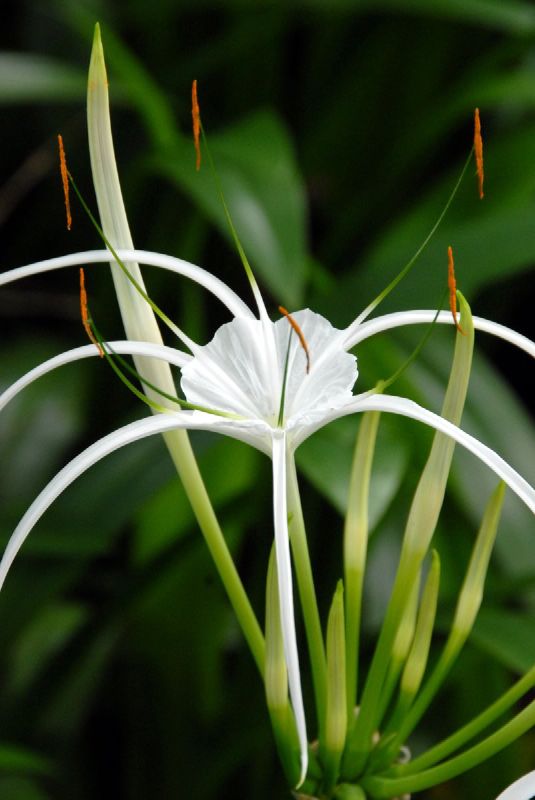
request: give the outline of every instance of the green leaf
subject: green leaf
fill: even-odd
[[[375,12],[380,11],[394,11],[421,16],[442,18],[467,23],[473,23],[502,31],[526,35],[535,31],[535,11],[532,5],[521,0],[454,0],[395,0],[331,0],[329,10],[352,10],[364,12],[371,9]],[[323,0],[302,0],[304,5],[325,8]]]
[[[55,605],[38,606],[34,619],[22,632],[19,638],[12,646],[9,655],[8,675],[3,689],[8,693],[18,693],[27,688],[43,666],[56,656],[66,645],[74,633],[76,633],[87,618],[87,612],[82,606],[69,603],[62,603]]]
[[[209,134],[210,145],[231,215],[241,241],[255,271],[276,297],[291,307],[298,306],[301,302],[308,270],[305,236],[305,206],[303,182],[298,172],[291,144],[287,132],[274,112],[259,112],[218,134]],[[228,238],[229,232],[214,180],[205,161],[199,173],[195,172],[193,145],[186,138],[157,160],[161,172],[174,180],[190,194]],[[236,254],[236,270],[241,269]]]
[[[506,667],[520,673],[525,672],[532,667],[535,662],[535,621],[533,617],[496,608],[492,609],[484,608],[480,611],[478,618],[471,634],[470,641],[489,654]]]
[[[303,443],[297,452],[297,462],[300,470],[343,516],[346,512],[349,481],[357,424],[355,420],[343,419],[319,431]],[[390,505],[397,493],[403,481],[410,456],[410,448],[408,438],[399,436],[395,424],[383,414],[380,426],[371,479],[369,518],[370,531],[375,527]]]
[[[0,743],[0,772],[7,773],[34,774],[50,774],[53,770],[51,763],[43,757],[32,752],[32,751],[13,745],[4,743]]]
[[[196,525],[192,510],[178,479],[174,477],[163,485],[144,506],[137,517],[135,545],[135,558],[141,561],[155,556],[173,541],[182,536],[190,528]],[[235,441],[218,439],[211,441],[209,445],[199,456],[199,464],[213,505],[216,510],[240,496],[256,483],[260,460],[259,454],[253,449]]]
[[[38,787],[34,781],[25,778],[17,777],[10,777],[8,778],[0,778],[0,797],[10,798],[8,800],[49,800],[51,796]]]
[[[85,73],[81,70],[59,61],[35,54],[0,52],[0,103],[7,104],[37,102],[47,103],[52,102],[62,102],[83,101],[85,96],[85,86],[86,80]]]

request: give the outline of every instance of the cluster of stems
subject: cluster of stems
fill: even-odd
[[[316,705],[318,739],[311,746],[308,778],[298,792],[301,797],[353,799],[397,797],[437,785],[479,764],[528,730],[535,722],[535,701],[505,724],[484,737],[489,728],[535,685],[535,667],[471,722],[412,761],[406,743],[437,694],[470,633],[481,605],[486,574],[497,531],[505,486],[500,482],[489,499],[473,548],[446,641],[430,669],[428,663],[439,593],[440,555],[430,547],[445,495],[454,447],[449,437],[437,432],[414,495],[405,528],[396,577],[366,679],[361,681],[359,667],[363,588],[368,537],[368,508],[374,452],[380,413],[368,412],[361,418],[352,467],[344,529],[344,577],[336,586],[323,640],[294,472],[291,487],[291,542],[309,652]],[[277,745],[290,785],[298,774],[297,745],[287,698],[285,668],[281,650],[275,594],[271,591],[273,564],[268,577],[266,641],[266,694]],[[462,332],[456,334],[455,354],[441,415],[455,423],[460,423],[470,373],[474,336],[470,309],[460,294]],[[281,713],[284,725],[279,724],[276,709]]]

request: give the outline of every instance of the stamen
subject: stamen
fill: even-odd
[[[70,206],[68,172],[65,153],[62,136],[58,133],[58,140],[60,163],[60,170],[63,188],[66,212],[67,230],[71,231],[72,222],[72,218]]]
[[[200,171],[201,161],[200,136],[201,132],[200,111],[197,93],[197,80],[194,80],[192,84],[192,109],[193,131],[194,143],[196,155],[196,170]]]
[[[454,268],[454,263],[452,247],[448,246],[448,280],[449,300],[449,304],[452,315],[457,331],[463,335],[465,335],[458,321],[457,312],[456,282]]]
[[[479,111],[477,107],[474,111],[474,147],[478,180],[479,197],[481,200],[484,196],[483,186],[484,180],[483,149],[483,143],[481,133],[481,127]]]
[[[306,371],[307,375],[309,373],[311,364],[309,349],[303,333],[299,325],[285,308],[279,305],[279,312],[286,317],[290,325],[299,338],[299,341],[305,353],[307,362]]]
[[[85,287],[85,276],[84,269],[81,267],[79,271],[80,275],[80,306],[82,322],[84,328],[89,339],[97,348],[99,352],[99,355],[102,359],[105,355],[104,351],[101,345],[97,340],[92,329],[92,325],[88,310],[87,301],[87,293]]]

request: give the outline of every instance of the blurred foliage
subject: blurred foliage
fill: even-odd
[[[247,298],[247,286],[226,230],[215,188],[207,169],[196,175],[190,132],[189,86],[198,78],[203,119],[236,225],[274,310],[280,301],[292,309],[307,305],[346,325],[401,267],[425,237],[444,204],[471,144],[472,110],[481,108],[486,146],[486,198],[478,202],[474,179],[466,179],[453,207],[414,271],[384,308],[434,307],[445,283],[446,245],[455,247],[458,282],[477,312],[534,336],[535,188],[535,9],[527,0],[297,0],[291,3],[200,0],[106,3],[102,0],[4,0],[0,52],[2,147],[0,154],[1,269],[99,244],[79,208],[72,233],[65,233],[54,136],[63,133],[71,171],[93,205],[84,119],[85,76],[94,21],[101,21],[109,68],[116,146],[133,237],[140,247],[176,254],[209,268]],[[287,797],[276,760],[260,683],[161,442],[154,440],[117,453],[74,485],[46,516],[23,550],[0,598],[0,724],[0,796],[9,800],[56,798]],[[115,426],[145,413],[101,364],[72,365],[32,386],[0,417],[2,542],[43,483],[74,453]],[[535,549],[532,518],[513,500],[506,506],[481,618],[442,701],[438,700],[412,744],[417,751],[482,708],[533,660],[535,635]],[[260,619],[266,566],[272,536],[270,474],[266,459],[242,446],[203,435],[192,437],[218,513]],[[535,436],[529,359],[480,336],[464,426],[496,449],[533,483]],[[85,341],[78,319],[77,275],[63,271],[13,285],[0,293],[0,385],[4,386],[45,356]],[[404,515],[431,435],[412,422],[383,419],[374,471],[373,527],[366,605],[367,631],[373,642],[395,565]],[[341,570],[341,520],[357,420],[342,420],[305,444],[299,454],[306,521],[323,613]],[[446,625],[492,479],[469,455],[456,454],[449,497],[436,538],[444,567],[440,610]],[[146,269],[150,292],[191,336],[205,342],[226,317],[198,288]],[[431,798],[489,798],[535,763],[533,734],[481,768],[425,796]],[[438,410],[452,348],[451,331],[439,330],[395,390]],[[416,331],[400,331],[359,348],[360,388],[392,373],[415,345]],[[106,267],[87,275],[93,314],[110,339],[121,331]]]

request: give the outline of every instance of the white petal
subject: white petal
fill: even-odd
[[[384,331],[407,325],[418,324],[430,324],[435,317],[437,311],[429,310],[411,310],[413,311],[397,312],[381,316],[358,325],[353,324],[348,327],[344,333],[344,348],[350,349],[362,341]],[[490,334],[502,339],[520,348],[533,357],[535,357],[535,343],[524,336],[505,326],[483,318],[475,316],[473,322],[476,329]],[[437,322],[443,324],[454,324],[450,312],[443,311],[438,314]]]
[[[96,346],[91,344],[63,352],[43,362],[20,378],[3,392],[0,396],[0,410],[26,387],[39,378],[59,367],[82,359],[99,355]],[[176,349],[164,346],[142,342],[120,341],[106,343],[114,352],[123,355],[147,356],[165,361],[170,364],[180,367],[184,366],[191,358],[191,356]]]
[[[68,465],[58,472],[27,510],[10,538],[0,564],[0,589],[3,584],[10,567],[20,548],[35,525],[54,501],[72,482],[104,457],[126,445],[155,434],[159,434],[176,429],[189,429],[208,430],[227,435],[250,444],[270,454],[271,450],[271,441],[267,427],[257,424],[246,423],[220,418],[197,411],[191,412],[184,411],[179,413],[160,414],[137,421],[115,431],[93,444],[71,461]]]
[[[286,438],[283,431],[275,431],[273,438],[273,500],[276,556],[278,577],[281,623],[285,656],[288,673],[288,681],[300,747],[301,763],[301,773],[298,787],[304,781],[308,766],[308,746],[300,674],[295,625],[287,511],[286,464]]]
[[[232,322],[222,325],[208,344],[198,350],[193,358],[182,371],[181,385],[188,401],[198,405],[206,405],[239,414],[245,417],[275,421],[278,413],[279,396],[270,393],[266,373],[266,352],[264,344],[263,323],[257,320],[235,319]]]
[[[296,447],[316,430],[333,420],[349,414],[373,410],[399,414],[419,421],[446,434],[475,455],[512,489],[529,508],[535,514],[535,489],[503,459],[494,451],[472,436],[438,415],[427,410],[410,400],[395,396],[374,394],[356,399],[343,407],[324,414],[321,420],[316,419],[311,423],[297,428],[291,444]]]
[[[351,398],[351,391],[358,375],[355,357],[345,352],[340,331],[334,328],[328,320],[308,308],[291,314],[301,329],[310,353],[310,373],[306,373],[306,356],[297,336],[291,329],[287,320],[282,318],[274,324],[280,364],[284,365],[288,344],[288,338],[291,333],[291,339],[285,402],[285,417],[289,418],[306,413],[311,409],[320,409],[340,404]]]
[[[234,316],[254,319],[254,315],[241,299],[224,283],[206,270],[183,260],[168,255],[142,250],[117,249],[117,253],[122,262],[129,262],[136,261],[144,265],[158,267],[188,278],[201,285],[217,297],[231,312]],[[85,252],[81,252],[46,260],[0,273],[0,286],[27,277],[44,272],[71,266],[83,266],[88,264],[107,263],[113,262],[113,257],[108,250],[94,250]]]
[[[496,800],[531,800],[535,795],[535,771],[532,771],[521,778],[512,784],[502,792]]]

